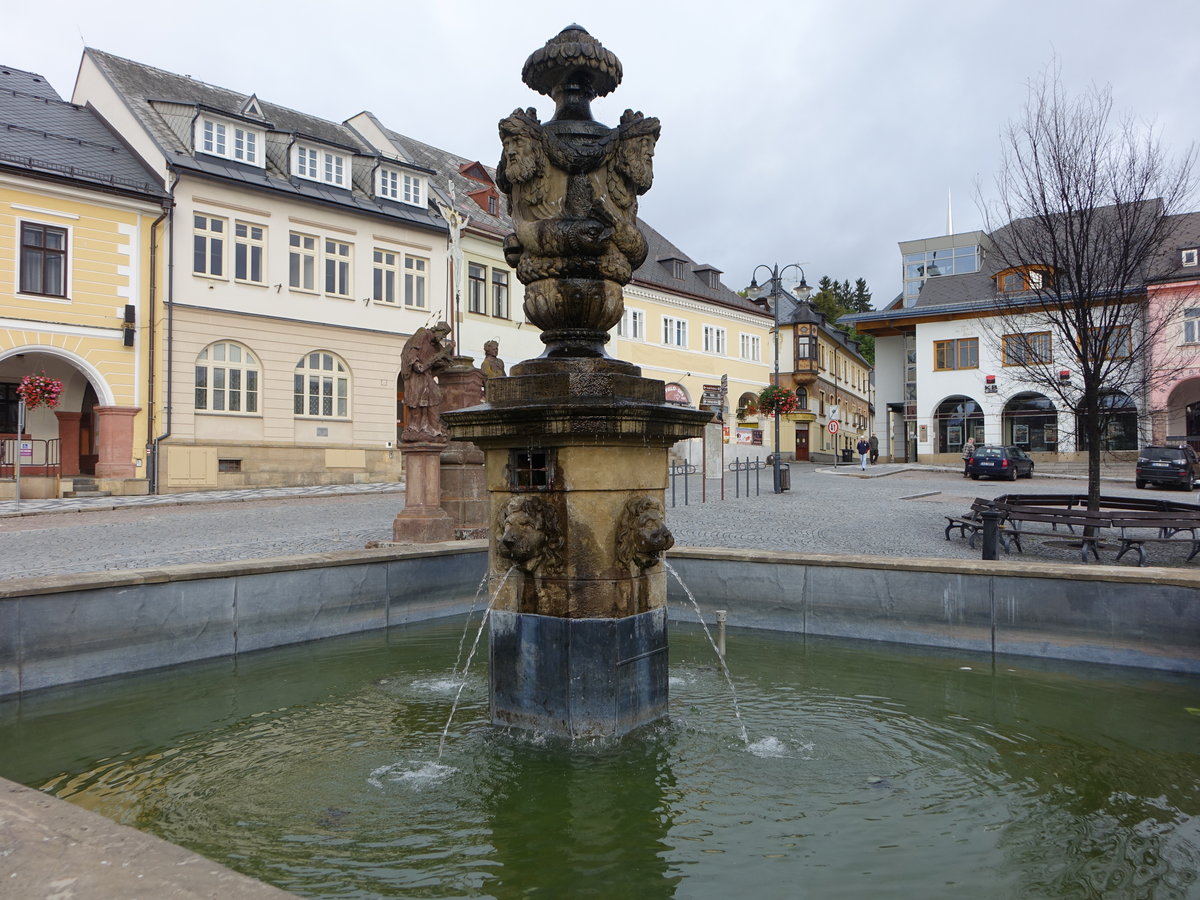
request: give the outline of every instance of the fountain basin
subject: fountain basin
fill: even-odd
[[[459,619],[404,626],[30,696],[0,704],[4,774],[169,840],[304,897],[518,896],[538,889],[550,896],[710,897],[775,896],[799,884],[811,896],[964,897],[1193,895],[1200,864],[1200,756],[1197,751],[1196,679],[1161,673],[730,628],[728,654],[750,742],[741,741],[726,685],[698,628],[672,623],[670,718],[619,740],[568,742],[490,726],[485,666],[471,673],[441,759],[437,747],[458,683],[450,674],[464,627]]]

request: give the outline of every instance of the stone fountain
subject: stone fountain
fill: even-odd
[[[533,108],[517,110],[499,123],[503,149],[497,181],[506,195],[515,231],[505,239],[505,255],[525,287],[525,317],[541,330],[546,349],[540,357],[513,365],[511,375],[487,379],[485,404],[441,415],[454,439],[472,442],[485,452],[491,519],[489,546],[490,586],[494,596],[490,625],[491,721],[571,737],[620,735],[666,714],[668,695],[666,576],[660,555],[673,545],[663,509],[670,445],[701,434],[711,414],[665,403],[663,382],[642,377],[640,367],[609,357],[604,346],[623,313],[622,289],[647,254],[647,244],[637,225],[637,198],[651,186],[653,150],[661,129],[658,120],[627,109],[614,129],[593,120],[589,102],[614,90],[623,77],[620,60],[580,27],[573,24],[532,54],[522,70],[524,83],[555,101],[554,118],[541,124]]]

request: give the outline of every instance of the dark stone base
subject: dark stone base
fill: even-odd
[[[661,608],[625,618],[562,618],[493,610],[490,623],[491,723],[512,726],[569,738],[616,737],[668,715],[668,658],[666,609]]]

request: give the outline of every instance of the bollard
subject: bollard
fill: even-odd
[[[999,525],[1004,515],[998,510],[991,508],[985,510],[980,514],[983,521],[983,539],[982,560],[997,560],[999,547]]]
[[[718,628],[717,643],[717,650],[720,657],[724,660],[726,653],[726,628],[727,610],[716,610],[716,623]]]

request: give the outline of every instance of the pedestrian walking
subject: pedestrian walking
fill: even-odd
[[[877,463],[879,450],[879,444],[878,437],[874,434],[872,434],[869,439],[870,451],[870,461],[871,465],[875,465]]]
[[[975,452],[975,442],[973,437],[969,437],[962,448],[962,456],[964,463],[963,477],[966,478],[969,476],[969,467],[970,461],[973,457]]]
[[[856,446],[856,449],[860,457],[860,464],[862,471],[866,470],[871,449],[870,443],[864,438],[860,438]]]

